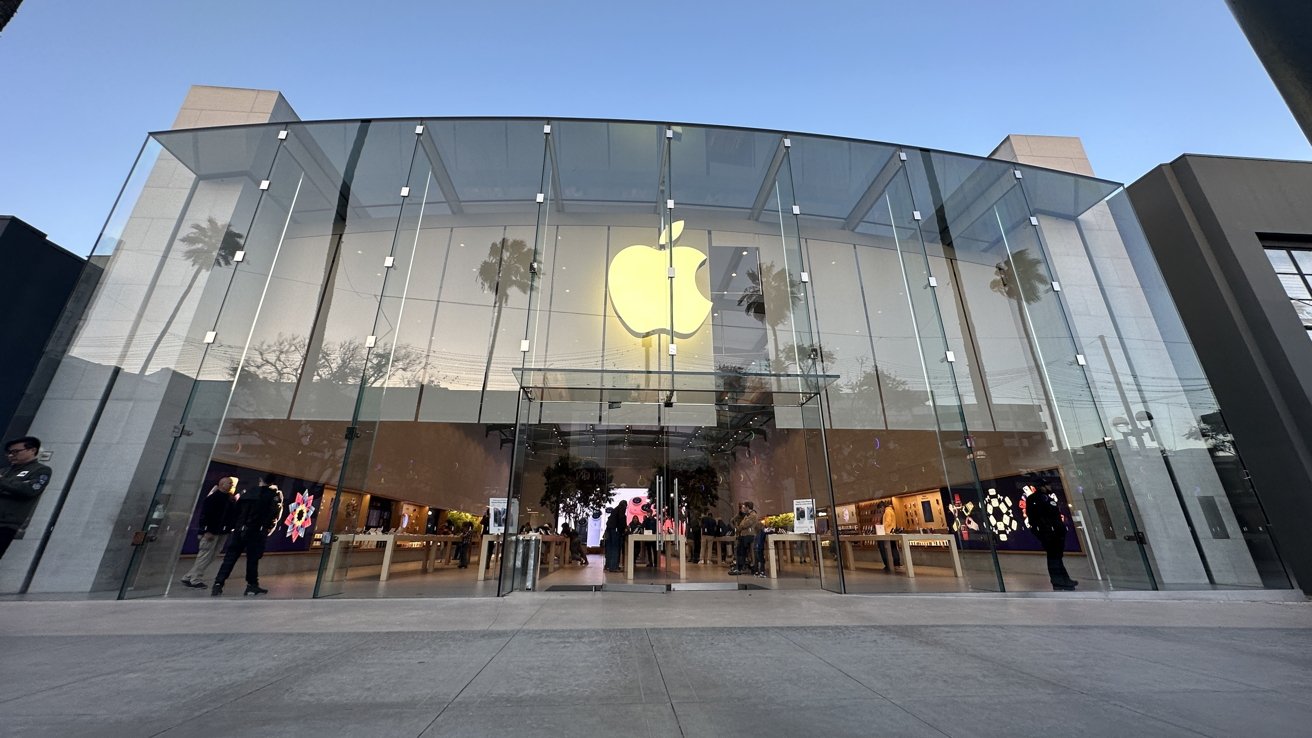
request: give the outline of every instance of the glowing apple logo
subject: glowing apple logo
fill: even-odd
[[[659,332],[670,333],[671,298],[673,302],[673,333],[678,337],[689,337],[699,329],[711,311],[712,303],[697,286],[697,273],[708,257],[695,248],[674,246],[684,229],[684,221],[677,221],[660,235],[659,245],[670,245],[671,253],[642,244],[628,246],[615,255],[609,267],[608,276],[611,301],[622,322],[632,332],[640,336],[647,336]],[[666,274],[672,260],[676,275],[671,281]]]

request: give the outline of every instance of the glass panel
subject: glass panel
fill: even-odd
[[[1266,249],[1265,253],[1270,262],[1277,273],[1297,273],[1294,263],[1290,256],[1289,252],[1282,249]]]
[[[398,549],[433,544],[425,539],[428,508],[415,502],[406,480],[374,460],[390,458],[382,422],[390,393],[394,411],[403,409],[414,366],[409,348],[399,343],[399,326],[403,325],[406,294],[413,274],[418,231],[431,181],[431,170],[418,154],[420,143],[414,132],[415,122],[391,122],[371,127],[364,142],[361,159],[371,164],[355,168],[349,180],[351,195],[366,206],[356,218],[347,217],[342,241],[358,246],[355,260],[346,255],[345,263],[356,268],[351,273],[362,289],[348,296],[344,305],[359,312],[358,318],[365,319],[372,290],[372,322],[360,326],[359,343],[362,362],[344,379],[356,381],[357,389],[345,433],[346,443],[341,470],[333,487],[333,500],[338,516],[344,516],[343,502],[353,493],[369,496],[363,533],[345,531],[332,535],[323,553],[324,562],[316,592],[318,597],[343,592],[355,566],[368,572],[378,565],[380,582],[390,580],[390,570]],[[383,546],[382,563],[368,555]],[[373,537],[391,536],[375,542]]]
[[[178,551],[192,535],[190,523],[197,498],[210,489],[204,482],[206,468],[232,392],[233,368],[243,354],[249,326],[261,308],[281,243],[279,235],[296,187],[296,170],[281,156],[275,128],[253,127],[233,130],[194,149],[217,153],[227,164],[217,173],[192,170],[179,159],[157,159],[153,177],[162,182],[165,169],[173,189],[186,193],[168,237],[171,248],[153,265],[152,288],[128,337],[113,395],[131,401],[135,413],[155,406],[157,427],[173,427],[167,446],[161,449],[162,473],[155,476],[151,497],[120,588],[120,598],[162,594],[170,590]],[[160,134],[161,143],[167,150],[190,150],[199,133]],[[278,197],[269,196],[257,184],[263,179],[277,184]],[[243,151],[249,153],[244,170],[232,170]],[[110,281],[120,269],[132,273],[126,264],[110,264]],[[126,256],[128,250],[121,244],[115,256]]]
[[[1302,250],[1294,250],[1290,252],[1298,265],[1303,274],[1312,275],[1312,251]]]
[[[916,217],[908,172],[904,169],[893,178],[882,203],[895,240],[908,303],[911,308],[921,375],[926,386],[934,435],[921,434],[921,453],[926,453],[925,481],[881,502],[883,509],[861,508],[876,529],[882,526],[887,536],[890,527],[903,538],[899,541],[879,541],[881,563],[890,568],[897,565],[900,544],[902,564],[910,574],[916,558],[922,559],[918,568],[924,571],[926,560],[944,574],[954,574],[972,589],[995,590],[1001,588],[998,566],[996,527],[990,530],[989,501],[981,487],[979,465],[985,458],[967,427],[957,371],[957,352],[948,341],[941,306],[942,287],[955,285],[953,270],[944,268],[942,275],[931,270],[935,263],[930,259],[926,234],[944,235],[940,223],[926,223]],[[941,212],[939,204],[931,203],[926,209]],[[928,538],[907,538],[911,534],[929,534]],[[898,386],[890,381],[890,391]]]
[[[1105,202],[1078,214],[1080,240],[1056,219],[1044,221],[1044,234],[1056,265],[1066,274],[1076,271],[1085,258],[1092,265],[1090,291],[1101,289],[1106,302],[1086,302],[1086,311],[1073,311],[1077,328],[1082,334],[1098,329],[1104,336],[1090,360],[1106,357],[1111,376],[1094,384],[1108,410],[1121,458],[1161,458],[1156,487],[1143,484],[1153,476],[1126,475],[1150,540],[1163,542],[1152,547],[1163,586],[1195,585],[1206,582],[1225,587],[1291,586],[1270,536],[1268,523],[1233,439],[1124,191],[1119,191]],[[1106,310],[1110,330],[1093,320],[1100,310]],[[1197,551],[1203,570],[1188,557]]]
[[[960,310],[969,318],[962,333],[969,336],[983,382],[975,397],[987,401],[988,422],[971,422],[968,443],[984,490],[980,524],[992,534],[1007,589],[1049,589],[1070,576],[1096,588],[1107,577],[1118,587],[1152,587],[1117,469],[1102,442],[1103,430],[1084,372],[1083,359],[1073,341],[1025,195],[1010,164],[935,153],[913,159],[914,169],[924,171],[927,191],[933,195],[942,255],[952,263]],[[1055,500],[1066,540],[1048,537],[1064,551],[1067,574],[1045,571],[1042,559],[1023,554],[1045,550],[1043,541],[1028,529],[1024,511],[1027,494],[1045,488]],[[1075,535],[1083,521],[1101,521],[1106,537]],[[1093,202],[1096,191],[1079,190],[1078,199]]]
[[[1283,274],[1277,275],[1287,295],[1292,299],[1308,299],[1312,297],[1302,276],[1295,274],[1290,275]]]
[[[528,397],[521,391],[514,372],[523,370],[544,342],[541,317],[544,307],[543,260],[548,251],[545,239],[555,231],[553,220],[559,200],[559,176],[552,150],[552,136],[545,124],[534,124],[535,134],[525,128],[511,131],[512,137],[526,139],[531,135],[537,135],[538,191],[533,232],[527,234],[529,247],[521,252],[510,245],[503,249],[500,265],[499,290],[509,276],[527,293],[523,302],[498,292],[498,313],[506,330],[500,335],[494,327],[486,397],[490,399],[495,385],[499,394],[503,385],[510,394],[504,399],[513,410],[517,429],[511,468],[520,472],[512,475],[508,491],[507,526],[501,542],[503,551],[497,594],[504,595],[518,589],[537,589],[538,564],[549,568],[562,560],[558,548],[553,554],[551,533],[546,541],[538,539],[526,525],[531,498],[525,498],[524,455],[532,450],[529,440],[521,437],[528,427],[527,422],[533,409]],[[487,417],[488,400],[482,416]],[[528,155],[529,148],[526,144],[522,150]]]
[[[835,506],[823,523],[839,536],[834,549],[843,551],[845,591],[959,591],[973,588],[998,589],[997,576],[988,539],[967,527],[954,534],[947,514],[954,494],[960,507],[979,508],[977,485],[962,441],[961,398],[952,370],[966,361],[950,364],[938,298],[949,284],[946,268],[931,287],[931,264],[919,232],[918,213],[896,148],[802,136],[793,138],[789,159],[793,163],[804,213],[801,219],[816,288],[816,324],[826,370],[840,376],[826,393],[830,414],[826,435]],[[913,552],[907,562],[902,543]],[[959,574],[954,560],[966,562]]]
[[[1296,300],[1292,303],[1302,323],[1306,327],[1312,327],[1312,301],[1305,300],[1300,302]]]

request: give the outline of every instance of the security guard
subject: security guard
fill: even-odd
[[[9,441],[5,447],[9,467],[0,473],[0,558],[4,555],[10,544],[27,523],[51,477],[51,469],[37,461],[41,442],[35,437],[26,436]]]

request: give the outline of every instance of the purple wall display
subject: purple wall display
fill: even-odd
[[[1046,482],[1056,497],[1058,508],[1067,526],[1066,551],[1076,553],[1081,551],[1065,490],[1058,475],[1054,473],[1043,473],[1038,475],[1012,476],[982,482],[984,495],[982,501],[974,487],[955,487],[940,491],[950,530],[958,536],[959,546],[966,549],[982,549],[988,547],[987,532],[992,532],[995,546],[1000,551],[1021,551],[1040,552],[1044,549],[1038,539],[1030,532],[1025,513],[1025,499],[1029,487],[1041,481]]]
[[[273,475],[273,482],[282,491],[283,501],[277,524],[270,533],[266,545],[266,552],[300,552],[310,550],[317,516],[321,513],[324,484],[282,475]],[[239,494],[246,490],[253,490],[265,474],[245,467],[213,461],[204,478],[193,511],[181,553],[187,555],[197,553],[200,510],[205,497],[221,478],[230,476],[238,479],[237,490]]]

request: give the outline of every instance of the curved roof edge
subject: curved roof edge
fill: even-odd
[[[198,128],[166,129],[147,132],[148,137],[172,134],[202,131],[243,129],[275,126],[370,122],[431,121],[557,121],[682,126],[767,133],[789,136],[795,135],[896,148],[907,148],[977,160],[997,162],[1111,185],[1118,189],[1126,187],[1124,183],[1109,179],[981,155],[902,143],[803,131],[719,124],[695,123],[677,121],[615,118],[598,118],[563,116],[388,116],[378,117],[318,119],[241,124]]]

